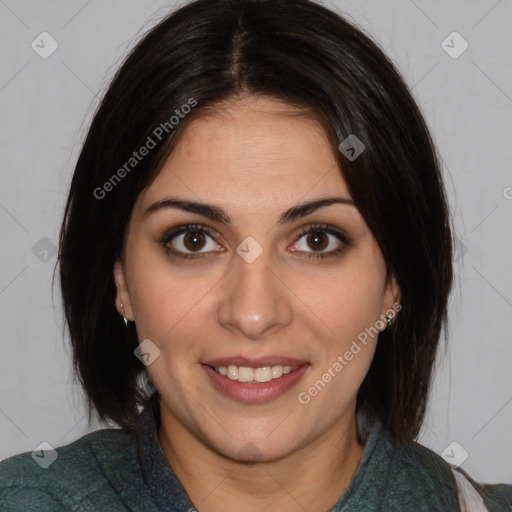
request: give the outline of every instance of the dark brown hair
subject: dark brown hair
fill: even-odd
[[[146,367],[132,353],[139,343],[133,322],[126,328],[115,307],[116,288],[113,277],[114,260],[122,254],[124,235],[133,205],[142,189],[149,185],[190,120],[243,93],[275,97],[316,114],[337,146],[353,133],[366,147],[355,160],[338,150],[339,163],[351,195],[380,246],[389,270],[400,286],[402,309],[394,325],[380,334],[374,359],[358,393],[357,407],[366,402],[375,407],[386,427],[395,435],[409,439],[417,438],[425,413],[438,345],[443,329],[446,335],[447,302],[452,283],[452,244],[450,218],[438,158],[423,117],[398,71],[378,46],[359,29],[334,12],[309,0],[198,0],[185,5],[164,18],[138,42],[115,75],[96,112],[76,164],[60,235],[60,278],[64,309],[73,349],[74,368],[88,398],[89,414],[94,407],[100,419],[110,419],[126,430],[133,429],[140,407],[149,394],[139,379]],[[163,135],[145,157],[127,166],[134,151],[143,146],[159,126]],[[174,125],[169,119],[192,101],[196,105]]]

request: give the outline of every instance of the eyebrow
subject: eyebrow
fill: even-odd
[[[143,214],[144,216],[169,208],[174,208],[203,216],[226,225],[231,225],[232,221],[226,211],[217,206],[200,202],[196,202],[169,197],[156,202],[148,207]],[[278,222],[279,226],[310,214],[319,209],[334,204],[341,204],[355,206],[351,199],[342,197],[326,197],[316,199],[312,201],[300,203],[285,211],[281,216]]]

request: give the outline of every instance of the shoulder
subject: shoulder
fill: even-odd
[[[428,496],[436,495],[440,501],[439,506],[457,505],[458,499],[457,485],[452,468],[441,456],[425,446],[413,441],[393,438],[392,442],[395,450],[394,467],[394,485],[403,487],[403,489],[414,489],[417,496],[428,501]],[[463,471],[459,468],[455,470],[464,475],[481,497],[485,505],[490,512],[506,511],[510,512],[512,504],[512,485],[500,484],[493,485],[485,484],[479,484],[473,480]]]
[[[133,437],[119,429],[103,429],[85,435],[70,444],[46,451],[27,452],[11,457],[0,462],[0,507],[2,511],[50,510],[55,511],[68,510],[82,503],[94,503],[99,499],[115,500],[114,492],[105,473],[105,466],[124,468],[136,467],[136,445]],[[125,464],[131,461],[130,465]]]
[[[451,511],[458,510],[458,502],[456,486],[450,467],[438,454],[426,447],[414,441],[398,438],[386,432],[385,437],[389,452],[388,456],[391,460],[384,500],[386,510]]]
[[[449,464],[445,462],[442,457],[427,447],[417,442],[403,439],[392,438],[391,441],[396,454],[395,461],[395,469],[398,475],[402,475],[415,481],[421,481],[427,483],[436,483],[448,481],[451,483],[451,470]]]

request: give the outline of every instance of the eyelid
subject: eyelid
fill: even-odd
[[[204,225],[200,224],[184,224],[186,225],[181,225],[165,230],[162,235],[159,236],[159,242],[163,242],[168,241],[173,238],[187,232],[192,231],[202,232],[206,233],[210,237],[214,238],[214,230]]]
[[[350,238],[344,230],[333,225],[326,223],[320,223],[316,224],[310,224],[300,232],[297,236],[300,240],[304,235],[316,232],[317,231],[327,233],[337,237],[344,243],[347,245],[352,245],[352,242]]]

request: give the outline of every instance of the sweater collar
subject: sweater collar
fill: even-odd
[[[137,427],[137,449],[142,471],[143,477],[161,511],[170,512],[185,512],[196,510],[185,490],[169,464],[161,446],[159,438],[160,417],[159,400],[158,392],[154,392],[145,405],[143,410],[140,414]]]

